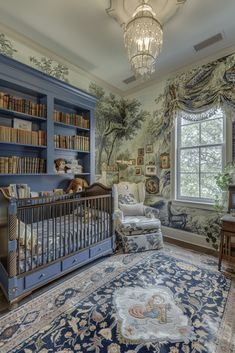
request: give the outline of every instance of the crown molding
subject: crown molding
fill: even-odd
[[[120,96],[124,96],[125,92],[110,84],[96,76],[89,73],[80,67],[75,65],[65,58],[57,54],[53,51],[47,48],[42,45],[9,27],[4,24],[0,23],[0,31],[7,35],[12,39],[28,47],[28,48],[37,52],[41,55],[48,57],[62,64],[72,71],[86,78],[92,82],[96,82],[97,84],[101,86],[105,89],[114,93]]]
[[[139,82],[135,87],[125,90],[121,90],[94,75],[91,74],[77,66],[71,63],[71,62],[45,47],[39,44],[33,40],[21,34],[7,26],[3,24],[0,24],[0,30],[14,40],[26,46],[30,49],[35,51],[42,55],[49,57],[58,62],[59,62],[67,67],[72,71],[86,78],[91,81],[95,82],[102,87],[108,91],[110,91],[120,96],[121,97],[125,97],[136,93],[146,88],[153,86],[162,81],[198,66],[205,64],[211,61],[216,60],[224,56],[232,54],[235,52],[235,44],[231,46],[226,47],[218,51],[214,55],[209,55],[202,59],[198,59],[195,54],[195,60],[191,64],[187,65],[181,65],[179,68],[166,72],[165,71],[160,74],[156,74],[156,76],[149,80],[144,82]]]

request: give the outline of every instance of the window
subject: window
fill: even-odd
[[[189,121],[179,117],[177,123],[177,193],[177,199],[208,203],[212,203],[216,194],[219,191],[216,185],[214,176],[215,176],[222,171],[224,163],[224,116],[221,110],[217,110],[211,118],[195,122]]]

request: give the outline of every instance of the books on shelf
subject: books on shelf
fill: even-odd
[[[45,104],[37,103],[27,99],[18,98],[4,92],[0,92],[0,108],[8,109],[11,110],[26,114],[33,115],[33,116],[42,117],[46,118],[47,113],[46,110],[46,106]]]
[[[72,136],[54,135],[54,142],[55,148],[70,149],[84,151],[89,151],[90,149],[90,138],[86,136],[76,135]]]
[[[11,184],[6,188],[10,196],[16,198],[23,199],[21,198],[26,198],[30,197],[30,187],[26,184]]]
[[[13,156],[9,157],[0,157],[0,174],[36,174],[45,173],[46,171],[46,161],[47,160],[36,157],[24,157]]]
[[[34,145],[45,146],[46,146],[46,132],[42,130],[34,131],[30,131],[19,129],[4,126],[0,126],[0,142],[9,142]]]
[[[73,125],[78,127],[90,129],[89,118],[73,113],[66,113],[54,110],[54,119],[56,122],[60,122],[69,125]]]

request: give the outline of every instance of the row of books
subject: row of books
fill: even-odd
[[[26,198],[30,197],[30,187],[26,184],[10,184],[7,188],[7,190],[10,196],[16,198],[23,199],[21,198]]]
[[[88,128],[90,127],[89,120],[87,117],[73,113],[66,113],[54,110],[54,119],[55,121],[70,125],[72,125],[83,128]]]
[[[71,149],[76,150],[85,151],[89,151],[90,149],[90,138],[86,136],[82,136],[78,135],[72,136],[54,135],[54,142],[55,148]]]
[[[45,173],[46,171],[46,161],[47,160],[36,157],[24,157],[13,156],[9,157],[0,157],[0,174],[22,174]]]
[[[46,132],[42,130],[34,131],[30,131],[14,128],[4,126],[0,126],[0,142],[9,142],[25,144],[29,144],[42,146],[46,146]]]
[[[34,102],[30,100],[15,97],[6,93],[2,92],[0,92],[0,108],[8,109],[27,114],[39,117],[43,117],[46,118],[47,113],[45,104],[37,103]]]

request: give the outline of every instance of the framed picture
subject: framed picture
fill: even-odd
[[[146,144],[146,153],[153,153],[153,145],[152,144],[148,144],[147,146]]]
[[[145,175],[148,176],[152,176],[157,174],[157,167],[153,165],[149,165],[145,167]]]
[[[170,167],[170,157],[169,153],[164,153],[160,155],[160,168],[163,169],[169,169]]]
[[[20,119],[14,118],[13,123],[13,127],[19,129],[25,130],[28,131],[32,131],[32,122]]]
[[[131,165],[134,166],[136,165],[136,159],[130,159]]]
[[[150,194],[158,194],[159,192],[159,178],[155,176],[156,177],[152,177],[146,180],[146,191]]]
[[[135,173],[137,176],[142,174],[142,172],[141,168],[137,167],[135,169]]]
[[[141,156],[137,157],[137,165],[144,165],[144,157],[139,157]]]
[[[138,156],[144,156],[144,148],[139,148],[138,151]]]

